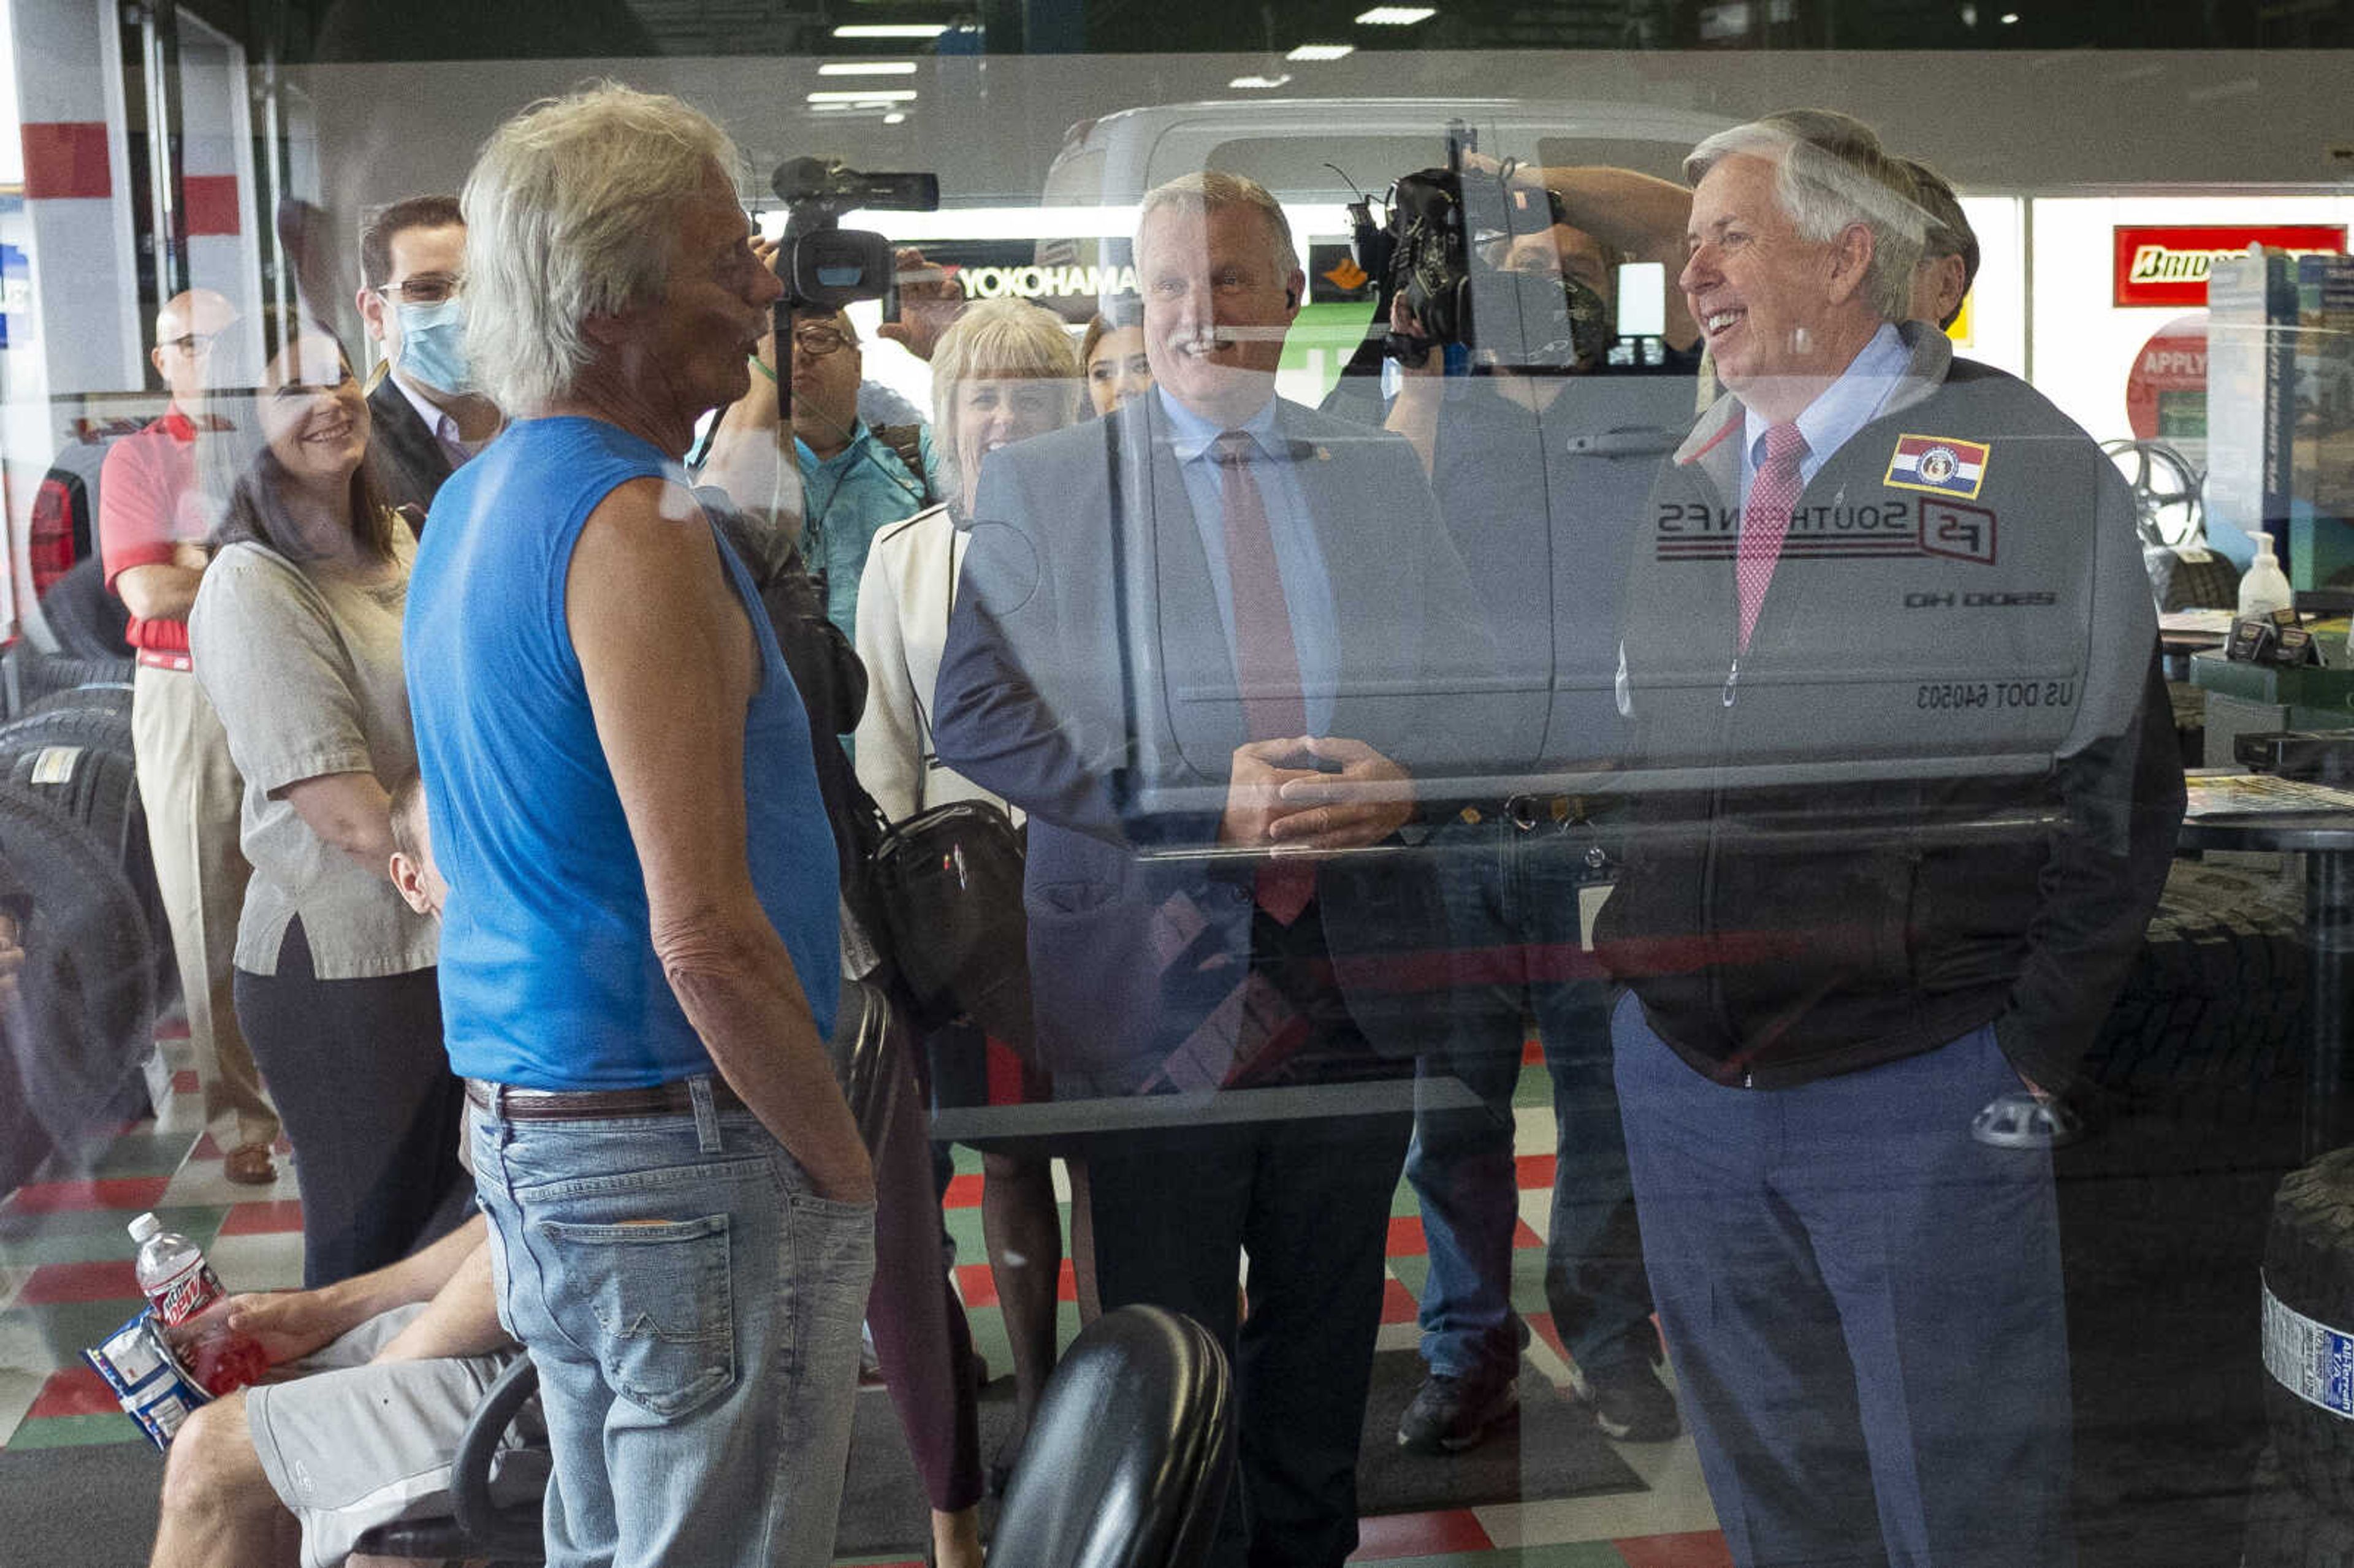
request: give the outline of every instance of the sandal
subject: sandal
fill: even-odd
[[[268,1144],[249,1142],[230,1151],[224,1157],[223,1167],[226,1179],[236,1185],[266,1186],[275,1182],[277,1173]]]

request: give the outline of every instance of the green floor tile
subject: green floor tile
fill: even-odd
[[[1418,1199],[1410,1182],[1402,1179],[1392,1196],[1390,1213],[1392,1218],[1416,1216],[1420,1214]]]
[[[115,1210],[78,1210],[28,1214],[11,1214],[0,1219],[0,1265],[35,1265],[69,1262],[129,1261],[135,1252],[125,1229],[133,1214]],[[156,1212],[164,1225],[207,1245],[216,1238],[228,1211],[219,1206],[169,1207]]]
[[[71,1171],[45,1171],[37,1179],[43,1181],[144,1176],[168,1176],[177,1171],[200,1135],[196,1130],[185,1128],[169,1132],[136,1131],[114,1139],[101,1155],[78,1161]]]
[[[1542,1065],[1523,1065],[1516,1086],[1513,1102],[1516,1108],[1551,1108],[1553,1089],[1549,1074]]]
[[[960,1267],[988,1263],[981,1207],[977,1204],[971,1207],[944,1210],[944,1219],[949,1235],[955,1248],[956,1262]]]
[[[1418,1300],[1426,1280],[1428,1266],[1426,1256],[1421,1255],[1394,1256],[1389,1260],[1390,1272],[1398,1279],[1407,1291]]]
[[[43,1374],[78,1362],[81,1350],[97,1345],[141,1309],[143,1303],[133,1298],[15,1308],[0,1315],[0,1323],[7,1331],[0,1340],[14,1346],[38,1345],[47,1364],[21,1369]]]
[[[26,1420],[5,1445],[9,1451],[122,1444],[145,1444],[145,1439],[137,1425],[125,1414],[106,1414],[58,1416]]]

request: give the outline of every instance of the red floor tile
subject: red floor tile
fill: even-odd
[[[199,1093],[201,1087],[199,1075],[196,1069],[180,1069],[173,1075],[171,1087],[175,1094],[190,1095]]]
[[[126,1303],[126,1316],[141,1297],[133,1262],[126,1258],[94,1262],[47,1264],[35,1269],[17,1299],[18,1306],[37,1306],[121,1299]]]
[[[302,1226],[302,1207],[299,1200],[273,1200],[239,1203],[232,1206],[218,1234],[223,1236],[300,1232]]]
[[[1470,1511],[1459,1510],[1441,1512],[1370,1517],[1360,1520],[1360,1544],[1350,1561],[1362,1562],[1434,1556],[1449,1553],[1489,1551],[1495,1545]]]
[[[1555,1176],[1556,1157],[1551,1154],[1522,1156],[1516,1159],[1516,1185],[1522,1191],[1551,1191]]]
[[[1523,1041],[1522,1065],[1543,1065],[1544,1058],[1541,1038],[1532,1037]]]
[[[27,1418],[108,1414],[122,1409],[112,1391],[87,1363],[78,1361],[71,1367],[51,1373],[27,1413]]]
[[[185,1040],[189,1037],[189,1029],[185,1017],[175,1017],[157,1023],[154,1038],[160,1042]]]
[[[1515,1249],[1533,1248],[1542,1249],[1545,1241],[1523,1218],[1516,1222],[1513,1236],[1512,1245]]]
[[[981,1202],[982,1176],[977,1173],[954,1175],[949,1184],[942,1204],[947,1209],[969,1209],[978,1207]]]
[[[16,1213],[36,1213],[107,1210],[139,1211],[152,1209],[160,1202],[170,1180],[165,1177],[138,1177],[28,1184],[16,1190],[13,1206]]]
[[[1415,1321],[1419,1306],[1414,1295],[1395,1277],[1387,1277],[1384,1283],[1384,1294],[1381,1322],[1386,1325]]]
[[[992,1275],[987,1264],[960,1265],[955,1271],[959,1292],[968,1308],[997,1307],[1000,1303]],[[1066,1258],[1060,1268],[1056,1299],[1061,1302],[1076,1302],[1076,1278],[1071,1262]]]
[[[1389,1219],[1385,1255],[1392,1257],[1426,1255],[1428,1251],[1422,1221],[1416,1216],[1399,1216]]]
[[[1620,1540],[1613,1543],[1630,1568],[1732,1568],[1732,1560],[1721,1532],[1714,1531]]]

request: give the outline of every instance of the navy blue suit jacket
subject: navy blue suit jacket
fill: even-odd
[[[1172,1054],[1231,1041],[1247,1023],[1254,863],[1183,854],[1214,845],[1233,753],[1247,738],[1233,662],[1191,504],[1155,397],[1144,397],[1109,417],[1021,443],[992,457],[984,473],[935,695],[935,743],[947,764],[1030,813],[1026,903],[1041,1054],[1049,1067],[1099,1086],[1133,1089]],[[1447,773],[1470,748],[1481,703],[1495,688],[1492,646],[1412,450],[1388,434],[1281,403],[1278,416],[1326,564],[1341,635],[1329,734],[1363,741],[1415,774]],[[1320,868],[1317,896],[1334,956],[1395,947],[1440,931],[1425,874],[1405,865],[1341,858]],[[1357,1009],[1367,1033],[1387,1048],[1411,1050],[1416,1041],[1388,1039]]]

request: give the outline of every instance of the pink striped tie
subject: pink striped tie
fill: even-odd
[[[1745,652],[1762,603],[1776,566],[1797,499],[1803,489],[1799,465],[1809,449],[1794,422],[1771,426],[1766,433],[1766,456],[1753,478],[1741,515],[1738,548],[1738,578],[1741,651]]]
[[[1237,673],[1247,736],[1252,741],[1301,736],[1308,726],[1299,660],[1265,499],[1249,468],[1253,439],[1238,429],[1219,435],[1212,453],[1219,467]],[[1256,901],[1284,926],[1296,920],[1314,895],[1317,877],[1312,863],[1291,858],[1264,863],[1256,875]]]

